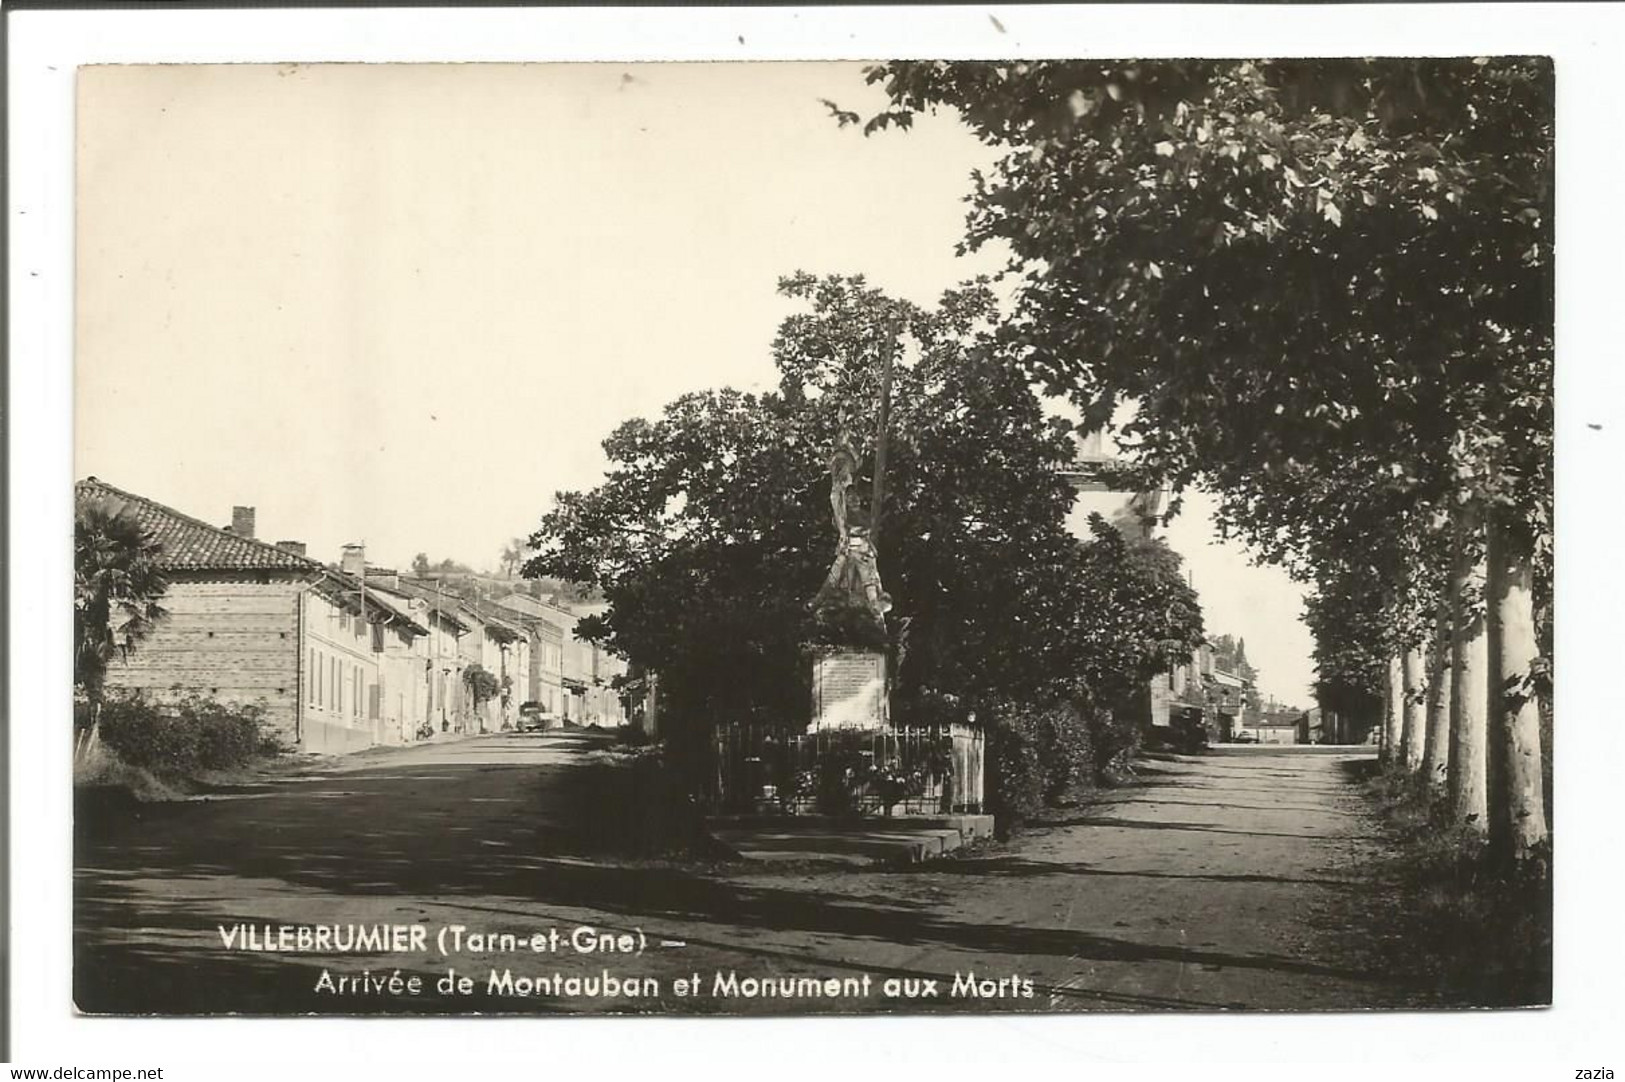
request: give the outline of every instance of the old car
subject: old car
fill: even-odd
[[[561,718],[556,714],[547,710],[541,702],[529,701],[521,705],[515,729],[520,732],[543,731],[561,726]]]

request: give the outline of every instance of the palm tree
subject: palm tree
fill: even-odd
[[[114,659],[126,657],[168,613],[157,603],[169,585],[160,565],[161,545],[151,540],[133,515],[104,499],[86,498],[76,501],[75,548],[75,685],[88,697],[95,718],[102,702],[107,670]]]

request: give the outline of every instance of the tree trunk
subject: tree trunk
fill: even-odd
[[[1539,706],[1527,680],[1539,652],[1533,609],[1533,566],[1528,554],[1518,550],[1504,530],[1492,521],[1488,533],[1487,617],[1489,646],[1489,671],[1487,711],[1489,720],[1491,841],[1497,852],[1522,862],[1549,838],[1544,809]]]
[[[1425,722],[1420,701],[1425,670],[1425,659],[1419,646],[1405,650],[1401,660],[1402,686],[1402,732],[1404,752],[1403,760],[1407,771],[1414,773],[1421,768],[1424,752]]]
[[[1389,659],[1383,687],[1383,707],[1381,758],[1386,763],[1402,762],[1402,677],[1400,659],[1396,656]]]
[[[1487,728],[1486,724],[1488,653],[1486,625],[1482,608],[1484,567],[1477,554],[1482,531],[1476,509],[1465,507],[1458,511],[1453,547],[1449,594],[1452,606],[1451,687],[1449,714],[1450,740],[1448,784],[1452,822],[1484,835],[1488,829],[1487,788]]]
[[[1431,790],[1439,794],[1447,791],[1450,744],[1450,729],[1449,712],[1452,669],[1451,661],[1450,606],[1447,597],[1439,604],[1427,661],[1427,689],[1425,705],[1425,732],[1423,763],[1423,774]]]

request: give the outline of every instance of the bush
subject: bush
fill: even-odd
[[[1553,915],[1550,847],[1523,866],[1511,866],[1493,859],[1480,835],[1451,823],[1446,805],[1418,776],[1390,764],[1367,779],[1367,786],[1392,850],[1360,866],[1361,874],[1377,883],[1372,921],[1390,933],[1370,943],[1376,965],[1389,972],[1434,988],[1442,996],[1478,1006],[1515,1006],[1545,1004],[1551,1002]]]
[[[1091,712],[1088,721],[1088,731],[1091,744],[1091,780],[1102,780],[1110,772],[1123,770],[1140,749],[1144,733],[1137,709],[1117,710],[1103,708]]]
[[[163,781],[146,769],[129,765],[103,748],[92,754],[75,758],[73,782],[76,792],[75,821],[87,823],[101,812],[118,813],[120,809],[127,809],[129,800],[140,802],[154,802],[175,800],[184,796],[183,791]]]
[[[193,695],[174,703],[156,704],[139,695],[111,697],[103,703],[100,718],[101,742],[128,765],[145,769],[160,777],[177,778],[193,776],[201,772],[239,769],[257,757],[279,753],[281,745],[265,724],[263,706],[228,704]]]
[[[1098,767],[1095,751],[1096,736],[1093,727],[1074,705],[1064,702],[1043,706],[1014,702],[997,709],[987,728],[988,764],[985,797],[996,818],[999,832],[1005,835],[1049,806],[1059,804],[1095,781]]]
[[[640,727],[627,724],[617,726],[616,733],[616,741],[618,746],[636,749],[649,746],[653,741],[649,734]]]
[[[1044,711],[1039,717],[1038,738],[1040,761],[1044,764],[1043,795],[1045,803],[1052,806],[1065,802],[1080,790],[1091,787],[1096,780],[1097,772],[1106,764],[1097,759],[1097,727],[1090,724],[1079,711],[1069,704],[1062,704]]]
[[[1001,711],[988,723],[984,798],[990,811],[994,814],[997,832],[1004,835],[1043,810],[1044,772],[1038,746],[1036,713],[1026,707],[1012,707]]]

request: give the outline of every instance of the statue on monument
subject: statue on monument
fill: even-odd
[[[881,583],[868,508],[849,497],[858,462],[849,432],[842,430],[830,459],[830,505],[837,536],[835,556],[830,571],[811,605],[820,624],[837,633],[844,630],[883,645],[886,636],[885,615],[893,606]]]

